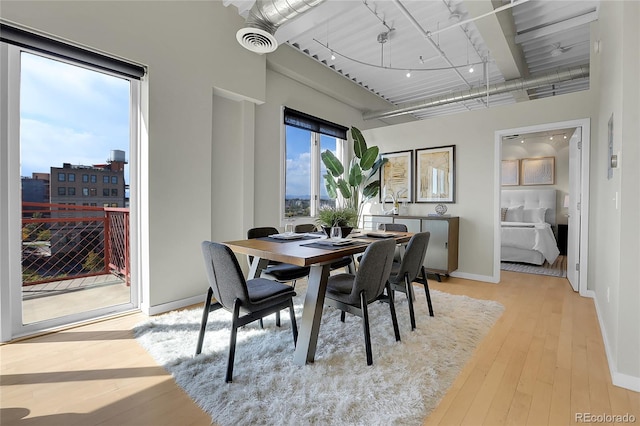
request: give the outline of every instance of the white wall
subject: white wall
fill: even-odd
[[[147,309],[175,301],[203,294],[206,284],[199,242],[226,231],[212,231],[212,210],[218,215],[218,203],[226,201],[228,210],[233,212],[237,205],[242,206],[226,185],[235,181],[235,174],[247,167],[240,156],[232,155],[220,164],[212,158],[219,148],[224,150],[246,141],[241,139],[244,127],[235,132],[221,129],[228,115],[226,111],[218,109],[219,119],[213,119],[214,90],[225,93],[234,93],[236,97],[264,101],[266,59],[241,48],[235,39],[235,33],[244,21],[234,8],[225,8],[221,2],[75,1],[3,1],[0,10],[2,18],[146,65],[148,69],[148,116],[142,117],[149,136],[149,167],[148,186],[141,188],[149,197],[148,234],[149,282],[148,300],[142,301]],[[212,174],[222,172],[229,178],[217,180],[212,186]],[[235,114],[241,114],[244,109],[238,108]],[[224,139],[217,137],[226,132]],[[217,223],[224,223],[224,217]]]
[[[456,179],[456,203],[447,205],[449,214],[460,216],[459,261],[458,275],[490,281],[496,272],[493,268],[494,227],[494,188],[498,183],[494,182],[494,155],[495,131],[500,130],[591,117],[595,98],[591,90],[578,93],[448,116],[438,118],[368,130],[364,132],[367,141],[380,146],[382,151],[393,151],[449,145],[456,145],[455,159]],[[435,204],[414,203],[409,205],[409,214],[424,215],[434,212]]]
[[[594,159],[591,177],[591,188],[597,199],[590,205],[593,223],[599,224],[590,230],[590,244],[592,248],[589,268],[590,288],[594,290],[596,302],[611,368],[614,373],[614,383],[624,383],[640,392],[640,267],[640,233],[638,213],[640,207],[639,174],[640,161],[639,148],[640,133],[638,117],[640,113],[639,98],[640,55],[637,46],[640,39],[640,8],[637,2],[601,2],[598,25],[595,36],[600,42],[601,52],[594,56],[600,67],[598,110],[598,138],[601,142],[592,153]],[[613,151],[620,154],[621,165],[614,171],[612,180],[607,178],[607,124],[613,114]]]

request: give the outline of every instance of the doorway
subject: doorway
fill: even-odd
[[[560,239],[560,248],[566,251],[567,277],[575,291],[579,291],[582,296],[586,293],[588,240],[588,214],[589,156],[589,142],[590,138],[589,119],[583,119],[496,131],[495,146],[496,150],[495,203],[496,218],[494,256],[494,279],[499,283],[502,250],[501,243],[502,238],[500,220],[501,195],[503,187],[502,168],[503,152],[516,156],[519,151],[532,153],[535,158],[546,157],[545,151],[527,150],[517,147],[536,140],[541,141],[542,136],[547,138],[546,148],[548,156],[555,158],[553,145],[558,146],[566,145],[568,152],[564,152],[561,157],[565,163],[559,177],[561,182],[554,180],[554,186],[548,185],[548,187],[557,187],[558,194],[556,204],[557,215],[553,224],[555,237]],[[515,186],[519,188],[542,188],[546,186]],[[560,142],[552,142],[551,138],[563,138]],[[511,146],[503,147],[503,141],[507,141]],[[526,182],[510,182],[508,183],[518,185]]]
[[[0,45],[3,80],[2,149],[0,156],[0,169],[7,171],[0,176],[0,203],[3,219],[0,224],[0,250],[8,255],[2,257],[0,300],[2,307],[2,341],[66,325],[134,309],[138,306],[138,277],[130,272],[138,265],[132,254],[132,236],[137,230],[130,214],[131,192],[137,193],[138,141],[141,67],[136,68],[135,74],[124,72],[120,62],[110,62],[108,58],[54,40],[2,25],[9,41]]]

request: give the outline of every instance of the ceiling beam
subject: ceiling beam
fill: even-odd
[[[516,32],[512,13],[508,10],[487,16],[474,22],[484,41],[490,53],[491,59],[493,59],[505,80],[529,77],[528,69],[521,49],[514,40]],[[464,4],[471,17],[482,15],[494,10],[494,3],[490,0],[465,0]],[[517,101],[529,100],[528,94],[524,91],[513,93]]]
[[[515,36],[515,42],[519,44],[525,43],[534,39],[553,34],[593,22],[593,21],[597,20],[598,14],[596,10],[582,15],[549,25],[540,28],[527,31]]]

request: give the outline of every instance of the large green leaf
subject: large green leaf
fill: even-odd
[[[325,187],[327,191],[328,196],[332,199],[336,199],[337,197],[337,184],[333,176],[329,173],[328,173],[324,175],[323,176],[325,180]]]
[[[388,162],[388,158],[379,158],[374,164],[367,178],[368,179],[374,176],[382,166]]]
[[[378,194],[380,187],[380,182],[381,181],[377,180],[368,184],[363,190],[363,196],[365,199],[369,199],[376,196]]]
[[[354,153],[357,158],[362,158],[362,157],[367,149],[367,145],[365,140],[362,134],[358,128],[352,126],[351,131],[352,137],[354,144]]]
[[[348,178],[348,182],[350,186],[354,187],[358,187],[362,182],[363,178],[362,171],[360,167],[357,163],[355,163],[351,166]]]
[[[363,170],[369,170],[375,163],[379,153],[379,148],[376,146],[372,146],[365,151],[360,161],[360,165]]]
[[[338,158],[329,150],[325,150],[325,151],[321,153],[321,158],[324,164],[327,169],[334,177],[338,177],[342,175],[344,171],[344,167]]]
[[[345,199],[349,199],[352,195],[351,190],[348,184],[344,179],[340,178],[337,182],[337,186],[341,194]]]

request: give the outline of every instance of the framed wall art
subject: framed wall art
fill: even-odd
[[[437,203],[455,202],[455,145],[430,148],[416,149],[416,202]]]
[[[380,202],[384,201],[384,196],[391,195],[399,202],[412,202],[413,162],[413,151],[409,150],[389,153],[382,153],[381,157],[388,160],[380,170]]]
[[[539,158],[527,158],[521,159],[521,165],[522,185],[553,185],[555,182],[555,157],[543,157]]]
[[[502,160],[501,179],[501,186],[515,186],[519,185],[520,163],[521,162],[517,159],[513,160]]]

